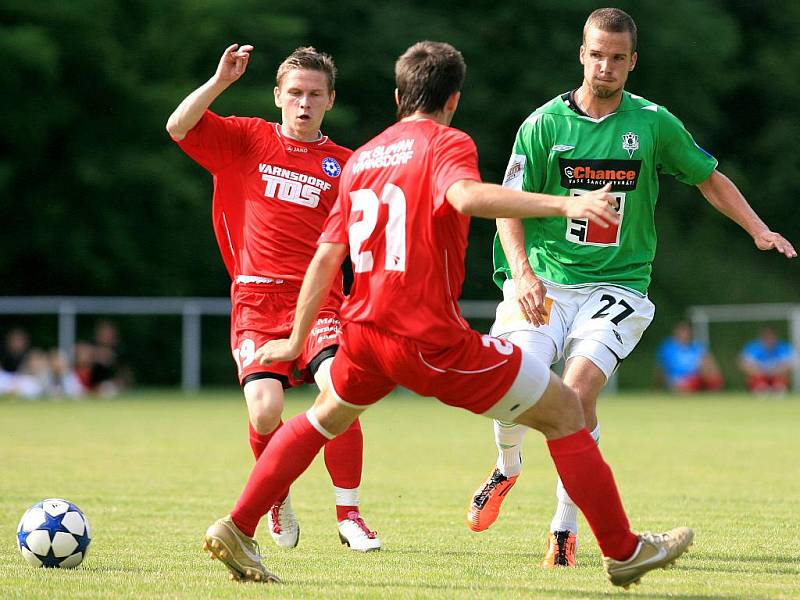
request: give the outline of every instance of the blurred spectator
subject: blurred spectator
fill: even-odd
[[[660,345],[657,355],[658,366],[668,389],[680,393],[689,393],[706,390],[711,391],[722,389],[723,379],[715,360],[703,343],[693,340],[693,334],[690,325],[685,322],[679,322],[674,326],[672,337],[667,339]]]
[[[80,378],[91,392],[106,397],[115,396],[127,386],[129,377],[127,368],[120,364],[120,355],[121,351],[117,326],[112,321],[102,320],[96,323],[93,344],[79,343],[76,347],[76,366]]]
[[[94,359],[94,347],[88,342],[82,341],[78,341],[74,348],[74,356],[75,372],[85,390],[91,390],[92,386],[92,371]]]
[[[16,373],[20,368],[30,349],[30,339],[28,333],[24,330],[20,328],[13,328],[6,333],[4,346],[0,352],[0,368],[7,373]]]
[[[779,339],[774,329],[767,327],[761,329],[759,337],[747,343],[740,354],[739,366],[747,378],[747,386],[750,391],[757,393],[773,393],[782,394],[788,391],[792,366],[795,357],[792,346],[787,342]]]
[[[26,354],[26,358],[16,373],[10,374],[10,378],[4,380],[2,392],[19,396],[26,399],[37,399],[43,397],[80,397],[84,392],[84,388],[63,354],[59,350],[54,349],[47,352],[37,348],[33,348]]]
[[[49,353],[50,377],[48,389],[48,394],[52,396],[67,397],[73,398],[83,395],[86,390],[74,368],[70,365],[67,357],[61,350],[53,348]]]

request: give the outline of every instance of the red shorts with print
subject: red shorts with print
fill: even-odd
[[[299,357],[291,362],[272,363],[267,367],[260,365],[255,359],[255,351],[269,340],[288,338],[291,333],[299,289],[298,285],[285,282],[280,284],[262,283],[233,283],[231,293],[232,303],[231,326],[231,350],[237,365],[240,384],[250,375],[258,373],[276,374],[286,387],[313,382],[313,377],[308,371],[308,365],[321,351],[338,345],[338,337],[341,331],[339,312],[342,296],[333,291],[324,305]]]
[[[425,396],[434,397],[446,404],[481,414],[487,411],[503,397],[517,378],[521,362],[521,350],[509,342],[470,330],[464,330],[462,339],[459,343],[444,347],[403,337],[371,325],[347,322],[340,337],[340,345],[331,369],[331,379],[336,396],[345,403],[360,406],[365,406],[375,403],[399,385]]]

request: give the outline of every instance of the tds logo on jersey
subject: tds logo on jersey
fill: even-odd
[[[618,246],[624,217],[626,193],[636,189],[642,161],[634,160],[560,159],[559,164],[561,179],[561,185],[569,190],[571,196],[579,196],[589,191],[599,189],[608,183],[612,184],[611,193],[615,200],[615,207],[620,219],[618,224],[604,228],[585,219],[568,218],[565,237],[569,241],[580,245],[603,246]]]
[[[261,163],[258,168],[262,178],[266,183],[264,194],[266,197],[289,202],[312,208],[318,205],[321,193],[332,188],[331,183],[309,175],[267,164]]]

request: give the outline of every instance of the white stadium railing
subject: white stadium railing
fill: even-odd
[[[230,314],[230,300],[226,298],[188,297],[94,297],[60,296],[0,297],[0,315],[58,315],[58,346],[64,352],[72,358],[76,339],[76,315],[178,315],[182,317],[182,388],[189,393],[201,387],[201,317],[206,316],[225,316]],[[691,306],[688,312],[697,339],[708,344],[710,322],[744,322],[785,320],[789,322],[790,340],[794,348],[800,352],[800,304],[754,304],[740,305]],[[460,300],[460,306],[466,319],[494,319],[496,302],[491,300]],[[796,360],[793,372],[793,390],[800,393],[800,360]],[[616,377],[612,377],[606,391],[616,391]]]
[[[58,315],[58,346],[68,357],[73,357],[76,338],[76,315],[182,315],[182,389],[188,392],[197,391],[201,385],[201,317],[206,316],[222,316],[230,314],[230,300],[225,298],[179,297],[85,297],[63,296],[41,297],[0,297],[0,315]],[[462,300],[460,304],[465,317],[492,319],[496,304],[492,301]]]
[[[793,366],[792,386],[793,392],[800,392],[800,360],[797,356],[800,351],[800,304],[781,303],[769,304],[727,305],[695,306],[690,307],[688,313],[696,339],[708,345],[710,341],[710,323],[715,322],[728,322],[788,321],[790,342],[796,353],[796,359]]]

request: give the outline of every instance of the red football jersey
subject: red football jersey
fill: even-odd
[[[445,193],[458,180],[480,180],[476,145],[466,133],[436,123],[428,118],[397,123],[357,150],[345,166],[339,195],[319,242],[349,243],[355,281],[342,310],[343,321],[367,323],[403,336],[430,343],[452,344],[461,339],[468,325],[461,315],[458,303],[463,281],[469,218],[459,213],[446,201]]]
[[[352,152],[325,137],[313,142],[304,142],[283,136],[280,125],[259,118],[221,117],[207,110],[201,119],[178,144],[192,158],[213,175],[214,187],[212,216],[215,235],[225,264],[232,278],[242,275],[301,282],[316,248],[316,243],[326,218],[336,200],[341,169]]]

